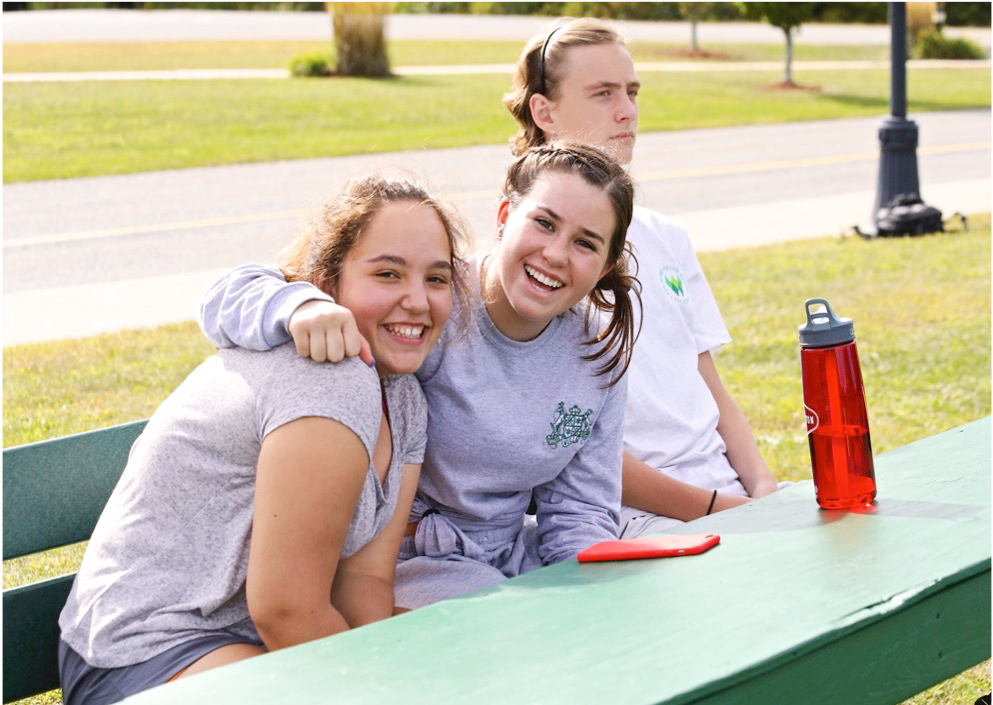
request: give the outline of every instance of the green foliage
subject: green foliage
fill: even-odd
[[[886,24],[888,20],[887,15],[887,4],[883,2],[827,2],[818,4],[811,21],[830,23],[852,23],[875,24]]]
[[[491,1],[484,2],[450,3],[446,4],[467,6],[463,9],[453,11],[456,12],[477,15],[500,15],[549,14],[546,7],[548,3],[495,2]]]
[[[575,17],[597,17],[616,20],[660,20],[673,21],[681,19],[679,3],[639,2],[568,2],[562,4],[560,15]]]
[[[913,53],[915,58],[926,59],[961,59],[965,60],[986,58],[985,52],[976,44],[965,38],[947,38],[940,32],[936,30],[931,30],[919,37],[915,43]]]
[[[609,6],[613,3],[601,2],[566,2],[562,9],[562,15],[570,17],[591,17],[605,19],[614,19]]]
[[[396,2],[394,6],[394,12],[401,14],[469,14],[471,6],[475,4],[471,2]]]
[[[817,4],[808,2],[743,2],[745,16],[759,18],[780,29],[789,35],[804,22],[808,21],[812,17]]]
[[[968,26],[991,27],[991,2],[945,2],[946,24],[950,26]]]
[[[293,58],[290,63],[290,71],[293,76],[300,77],[323,77],[332,75],[333,72],[331,68],[334,61],[333,57],[325,53],[308,53],[298,55]]]
[[[712,3],[706,2],[679,2],[677,5],[681,15],[691,22],[699,21],[705,19],[710,11]]]

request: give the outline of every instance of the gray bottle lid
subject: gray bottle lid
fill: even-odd
[[[815,348],[843,344],[851,342],[855,340],[854,326],[850,318],[841,318],[837,316],[826,299],[820,298],[811,298],[805,301],[806,322],[798,327],[798,334],[801,347],[811,347]]]

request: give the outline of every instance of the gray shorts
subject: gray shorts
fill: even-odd
[[[115,668],[101,668],[93,667],[63,641],[59,642],[59,665],[63,705],[107,705],[166,682],[180,671],[214,650],[230,644],[247,643],[261,646],[261,642],[253,642],[240,636],[223,632],[209,632],[167,650],[141,663]]]

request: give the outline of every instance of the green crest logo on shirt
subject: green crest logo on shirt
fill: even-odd
[[[548,445],[554,448],[561,442],[563,448],[567,447],[572,444],[582,442],[590,436],[590,418],[593,412],[589,409],[583,413],[578,406],[574,405],[566,412],[564,402],[559,402],[556,409],[554,420],[550,425],[552,433],[545,437]]]
[[[666,266],[661,269],[659,274],[660,280],[664,285],[666,291],[677,301],[684,304],[689,302],[689,296],[685,278],[680,270],[673,266]]]

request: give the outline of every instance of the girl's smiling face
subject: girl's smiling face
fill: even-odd
[[[359,330],[370,344],[379,376],[412,373],[418,369],[439,337],[452,309],[452,253],[447,232],[440,218],[432,207],[411,201],[386,204],[368,223],[344,261],[333,293],[337,302],[352,312]]]
[[[525,198],[513,210],[506,198],[500,205],[498,220],[502,233],[497,253],[486,265],[484,294],[488,313],[498,329],[509,338],[521,341],[536,338],[554,317],[568,310],[586,296],[609,269],[607,260],[610,243],[616,220],[608,195],[601,189],[586,182],[581,175],[560,171],[548,171],[539,177]]]

